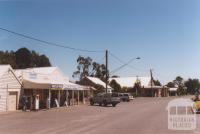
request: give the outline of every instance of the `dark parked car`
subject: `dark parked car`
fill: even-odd
[[[98,104],[101,106],[103,105],[106,106],[110,104],[114,107],[119,103],[120,103],[120,98],[119,98],[117,93],[100,93],[98,94],[94,97],[90,99],[90,103],[91,105]]]

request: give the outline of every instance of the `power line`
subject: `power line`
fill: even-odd
[[[118,68],[114,69],[116,70],[111,71],[111,74],[113,74],[117,72],[123,68],[128,65],[133,61],[137,59],[141,59],[138,57],[137,58],[133,58],[123,65]]]
[[[109,54],[118,61],[123,64],[125,64],[125,62],[119,58],[109,51]]]
[[[100,52],[105,52],[102,50],[98,50],[100,51],[96,50],[92,50],[82,49],[66,46],[62,45],[55,43],[54,43],[47,41],[43,40],[33,37],[23,34],[16,32],[3,28],[0,27],[0,30],[5,31],[9,33],[11,33],[18,36],[32,40],[37,41],[49,46],[52,46],[64,48],[76,51],[89,52],[95,53]]]
[[[115,55],[113,53],[109,52],[110,55],[118,61],[123,64],[126,64],[126,62],[122,60]],[[132,69],[142,72],[146,72],[150,70],[148,70],[140,69],[133,66],[129,64],[127,66]]]

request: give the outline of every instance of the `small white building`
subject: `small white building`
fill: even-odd
[[[174,87],[176,88],[169,88],[169,96],[178,96],[178,87]]]
[[[0,112],[10,111],[14,111],[18,109],[20,95],[21,87],[21,83],[19,79],[16,76],[13,70],[10,65],[0,65]]]

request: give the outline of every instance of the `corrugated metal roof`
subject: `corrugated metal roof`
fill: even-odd
[[[23,70],[23,73],[33,73],[46,75],[50,74],[56,70],[57,69],[59,68],[55,67],[35,67],[37,68],[32,68],[20,69],[16,69],[15,71],[17,75],[20,75]]]
[[[104,87],[105,89],[106,87],[106,83],[99,79],[100,78],[92,77],[87,77],[89,80],[98,85],[100,85]],[[111,88],[109,85],[108,88]]]
[[[131,87],[130,88],[134,87],[135,83],[139,80],[141,84],[141,86],[147,87],[150,86],[151,78],[152,77],[122,77],[118,78],[110,78],[109,81],[112,82],[110,81],[114,80],[122,87],[129,87],[127,88]]]
[[[13,74],[16,79],[20,84],[21,86],[21,82],[18,78],[14,71],[10,65],[0,65],[0,78],[7,72],[9,71]]]
[[[47,84],[45,83],[58,84],[62,84],[68,82],[69,82],[69,81],[68,77],[65,77],[59,69],[60,68],[54,67],[41,67],[37,68],[31,68],[15,70],[16,75],[17,75],[21,80],[23,76],[23,80],[25,80],[36,83],[40,83]]]
[[[9,69],[12,69],[10,65],[0,65],[0,77],[4,75]]]

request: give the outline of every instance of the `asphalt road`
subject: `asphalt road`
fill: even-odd
[[[166,109],[167,103],[173,98],[138,98],[133,101],[128,103],[120,103],[116,108],[110,107],[88,106],[78,106],[67,108],[63,108],[55,109],[47,111],[31,112],[20,112],[5,114],[0,114],[0,134],[200,134],[200,127],[198,123],[198,129],[193,131],[173,131],[167,129],[167,113]]]

